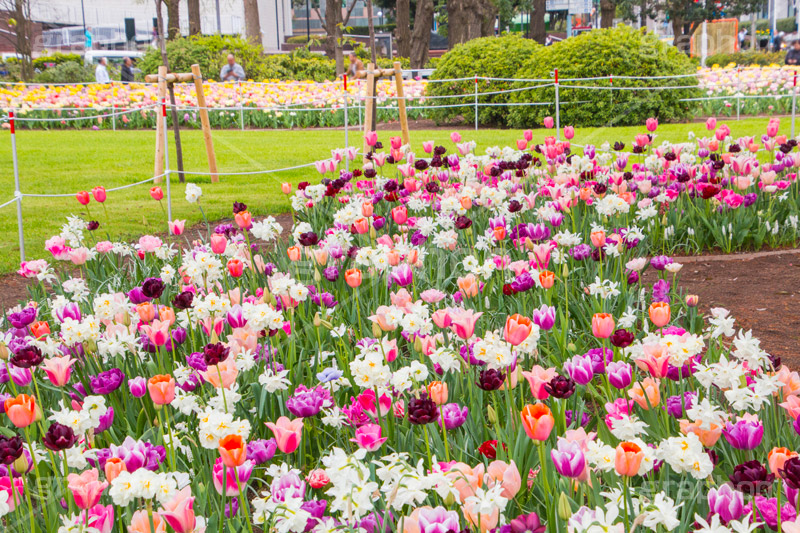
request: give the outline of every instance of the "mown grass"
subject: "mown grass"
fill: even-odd
[[[99,131],[85,130],[63,131],[18,130],[17,139],[22,192],[44,194],[62,193],[71,194],[100,185],[110,188],[137,182],[152,176],[155,141],[155,131]],[[93,201],[87,209],[79,205],[73,196],[66,198],[24,198],[23,209],[26,251],[28,259],[48,256],[43,248],[45,240],[58,232],[68,215],[79,214],[101,223],[100,234],[105,238],[133,238],[142,234],[166,231],[165,216],[160,205],[149,197],[149,185],[143,185],[109,194],[105,210]],[[213,132],[220,172],[239,172],[290,167],[330,157],[330,149],[344,146],[344,130],[247,131],[223,130]],[[222,177],[220,183],[212,184],[208,176],[188,176],[187,180],[199,184],[203,190],[202,206],[210,220],[229,217],[234,200],[246,202],[255,215],[277,214],[289,211],[288,201],[280,192],[280,182],[314,181],[320,178],[314,167],[271,174]],[[15,271],[19,264],[16,211],[13,204],[0,210],[0,273]],[[622,141],[628,146],[636,134],[645,132],[644,127],[619,127],[615,128],[577,128],[574,143],[585,144]],[[522,135],[519,130],[461,130],[464,140],[476,140],[479,154],[487,147],[513,145]],[[14,186],[10,136],[7,130],[0,130],[0,203],[13,198]],[[185,169],[202,172],[208,171],[201,131],[182,131]],[[172,178],[173,217],[195,223],[202,220],[199,209],[184,200],[184,186]],[[685,141],[690,130],[699,136],[706,135],[704,123],[661,125],[656,140]],[[767,118],[729,121],[734,137],[745,135],[758,137],[765,132]],[[421,141],[434,140],[453,150],[448,130],[411,132],[413,148],[421,154]],[[552,131],[534,129],[534,142],[539,142]],[[360,133],[350,131],[350,144],[360,146]],[[788,134],[790,124],[786,118],[780,129]],[[388,143],[389,132],[380,132],[380,138]],[[174,169],[174,147],[170,147],[171,161]]]

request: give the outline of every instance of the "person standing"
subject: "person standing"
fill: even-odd
[[[93,36],[91,30],[93,29],[90,27],[86,27],[85,32],[85,50],[91,50],[93,47]]]
[[[787,53],[785,59],[785,65],[800,65],[800,39],[793,41],[792,47]]]
[[[97,66],[95,72],[96,81],[99,83],[110,83],[110,77],[107,68],[107,61],[105,57],[100,58]]]
[[[232,53],[227,56],[227,64],[222,67],[220,74],[220,81],[243,81],[245,78],[245,73],[241,65],[236,62]]]
[[[356,55],[355,51],[351,51],[348,56],[349,64],[347,74],[352,79],[356,79],[358,71],[364,71],[364,66],[362,61]]]
[[[134,81],[134,74],[132,70],[132,59],[126,56],[123,60],[123,64],[121,70],[121,81],[124,83],[130,83]]]

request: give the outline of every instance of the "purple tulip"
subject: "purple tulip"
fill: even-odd
[[[592,381],[594,375],[592,362],[591,358],[586,356],[576,355],[564,363],[563,367],[567,374],[577,383],[581,385],[585,385]]]
[[[133,472],[141,468],[152,471],[157,471],[166,457],[166,451],[164,447],[159,445],[157,446],[147,442],[134,440],[132,437],[128,436],[119,447],[111,443],[110,448],[98,450],[98,454],[97,459],[99,468],[103,470],[108,459],[113,458],[119,458],[124,462],[128,472]]]
[[[308,389],[303,385],[299,385],[292,396],[286,400],[287,409],[293,414],[298,417],[304,418],[314,416],[320,412],[323,407],[328,407],[332,405],[332,400],[329,391],[323,387],[319,386],[313,389]]]
[[[663,271],[667,265],[671,264],[674,261],[670,257],[663,255],[655,256],[651,259],[650,263],[653,268],[659,271]]]
[[[441,428],[443,417],[445,428],[448,430],[457,428],[461,426],[466,422],[468,415],[468,407],[466,406],[461,407],[456,403],[450,403],[443,405],[440,409],[441,411],[438,423]]]
[[[231,328],[240,328],[245,326],[247,322],[243,315],[243,308],[239,304],[235,304],[230,309],[227,314],[227,321]]]
[[[119,368],[113,368],[106,371],[102,372],[95,376],[90,376],[90,385],[94,394],[105,395],[112,393],[120,387],[125,378],[125,376]]]
[[[570,441],[563,438],[558,438],[557,444],[556,448],[551,450],[551,457],[558,473],[563,476],[573,478],[580,478],[586,469],[586,459],[579,443]]]
[[[187,337],[187,332],[185,328],[177,327],[172,330],[171,335],[171,341],[177,345],[181,345],[186,341]]]
[[[616,361],[608,364],[606,368],[606,373],[610,384],[619,390],[627,388],[632,383],[632,368],[630,364],[622,361]]]
[[[77,303],[72,302],[68,302],[65,306],[61,308],[57,308],[55,311],[56,318],[62,323],[68,318],[77,321],[81,321],[82,315],[80,308]]]
[[[413,282],[413,272],[411,268],[406,262],[393,268],[391,272],[391,281],[401,287],[405,287],[409,285]]]
[[[303,502],[301,509],[307,512],[311,515],[308,519],[303,533],[307,533],[311,531],[319,524],[325,513],[327,506],[327,500],[311,500]]]
[[[276,452],[277,446],[276,439],[272,438],[270,439],[262,439],[250,441],[247,444],[247,459],[253,462],[255,466],[257,466],[265,463],[272,459]]]
[[[726,524],[733,520],[738,520],[744,513],[744,494],[735,490],[731,485],[726,483],[718,488],[713,488],[708,491],[708,502],[710,513],[719,515],[721,522]]]
[[[583,356],[590,358],[594,374],[601,374],[605,373],[606,365],[613,361],[613,351],[609,348],[592,348]],[[602,356],[605,352],[605,358]]]
[[[137,286],[130,290],[127,295],[130,301],[135,305],[147,302],[151,300],[143,292],[141,287]]]
[[[728,443],[735,449],[750,450],[754,449],[759,446],[763,438],[764,428],[761,422],[757,420],[749,420],[740,418],[735,423],[727,422],[725,428],[721,431]]]
[[[30,369],[17,367],[12,364],[8,364],[8,373],[10,377],[14,384],[20,387],[24,387],[28,385],[32,382],[32,374]]]
[[[556,308],[544,304],[538,309],[534,309],[532,314],[533,322],[542,329],[549,330],[554,326],[556,313]]]
[[[37,309],[33,307],[26,307],[26,308],[18,312],[13,313],[7,316],[8,321],[16,328],[25,328],[36,320],[37,314]]]
[[[114,411],[113,407],[109,407],[104,415],[99,418],[99,425],[95,430],[95,434],[98,434],[104,432],[112,426],[114,419]]]
[[[134,377],[136,378],[129,379],[128,382],[129,389],[132,395],[137,398],[140,398],[147,394],[147,380],[143,377]]]

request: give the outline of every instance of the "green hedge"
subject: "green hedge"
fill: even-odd
[[[791,33],[796,32],[796,23],[795,18],[792,17],[788,18],[776,19],[776,31],[780,32]],[[760,32],[769,31],[769,19],[759,19],[756,23],[756,30]],[[751,25],[746,21],[741,23],[739,28],[743,27],[749,30]]]
[[[469,78],[476,76],[499,78],[513,78],[520,66],[539,49],[543,48],[534,41],[515,35],[505,35],[501,37],[490,37],[473,40],[457,46],[438,60],[431,80]],[[471,107],[444,107],[432,110],[431,115],[435,120],[440,121],[452,119],[460,115],[474,116],[474,96],[468,96],[463,98],[448,98],[429,100],[430,105],[448,106],[462,103]],[[438,96],[462,94],[472,94],[475,89],[474,80],[457,82],[430,83],[427,88],[427,95]],[[507,126],[508,108],[500,106],[485,106],[479,108],[479,121],[483,124]],[[478,86],[479,92],[492,92],[509,89],[512,82],[480,80]],[[480,97],[479,103],[506,103],[509,99],[509,93]]]
[[[70,54],[56,53],[49,55],[40,57],[33,59],[32,64],[35,69],[40,69],[51,68],[50,65],[57,66],[67,62],[82,63],[83,61],[82,57],[77,54]]]
[[[558,67],[560,79],[617,76],[640,76],[645,77],[689,74],[695,71],[692,61],[677,49],[662,42],[653,34],[647,34],[623,25],[612,29],[596,30],[556,43],[551,46],[538,48],[519,70],[516,77],[523,79],[549,79],[554,69]],[[647,87],[697,85],[696,77],[667,80],[614,80],[616,86],[641,87],[642,90],[594,90],[569,88],[578,85],[607,87],[611,84],[606,80],[582,82],[560,82],[560,113],[562,125],[587,126],[642,124],[647,117],[657,117],[664,122],[691,118],[693,106],[679,99],[697,96],[698,89],[652,90]],[[541,125],[545,116],[554,114],[554,105],[511,107],[509,114],[509,124],[515,127],[526,128]],[[551,86],[512,93],[511,103],[554,102],[556,90]],[[520,81],[514,85],[519,89],[529,86],[531,82]]]
[[[85,65],[79,56],[77,61],[69,61],[60,63],[53,67],[47,68],[34,76],[34,81],[38,83],[83,83],[95,81],[95,70],[93,66]]]
[[[785,59],[786,51],[777,52],[743,51],[731,54],[717,54],[706,57],[706,66],[718,65],[722,67],[732,63],[742,66],[753,65],[759,65],[764,66],[772,64],[784,65]]]
[[[253,79],[260,79],[264,77],[263,55],[261,46],[253,45],[241,37],[210,35],[175,39],[167,42],[167,54],[172,72],[190,72],[192,64],[198,64],[205,78],[217,79],[229,53],[233,53],[236,57],[238,63],[243,67],[248,78]],[[137,64],[144,74],[155,74],[162,63],[160,50],[150,48]]]

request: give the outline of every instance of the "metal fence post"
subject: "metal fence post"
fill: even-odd
[[[740,106],[741,98],[740,100],[741,90],[741,81],[740,77],[741,67],[737,67],[737,121],[741,120],[740,119]]]
[[[479,77],[475,76],[474,81],[474,95],[475,117],[475,130],[478,131],[478,119],[479,121],[478,114],[478,78]]]
[[[26,261],[25,253],[22,210],[22,195],[20,190],[19,169],[16,143],[15,122],[15,114],[13,110],[9,110],[9,119],[11,140],[15,190],[15,194],[17,209],[18,235],[21,261]]]
[[[796,112],[797,90],[797,72],[795,69],[793,80],[793,87],[792,110],[792,120],[791,135],[793,139],[795,136],[795,128]]]
[[[171,206],[170,172],[168,151],[169,137],[166,133],[168,131],[166,107],[166,98],[162,98],[162,117],[165,135],[164,136],[164,171],[166,182],[167,204],[167,216],[169,221],[172,221]]]
[[[111,116],[112,120],[112,130],[116,132],[116,105],[114,95],[114,84],[112,80],[111,85],[111,90],[112,112]]]
[[[345,143],[345,148],[349,148],[348,113],[348,104],[347,81],[347,75],[345,74],[343,75],[344,105],[344,121]],[[345,157],[346,171],[349,171],[349,158]]]
[[[555,116],[556,138],[558,140],[560,140],[560,104],[559,85],[558,70],[556,67],[554,70],[555,102]]]

